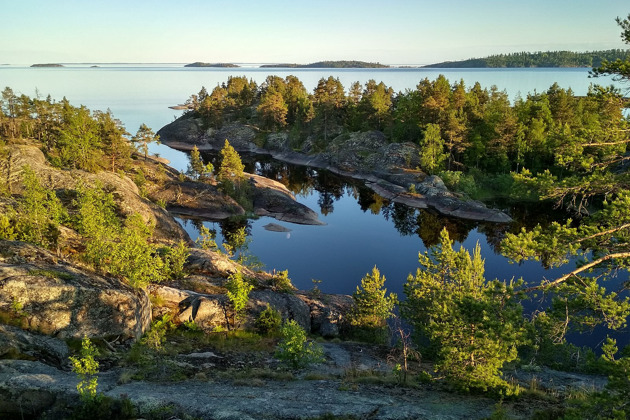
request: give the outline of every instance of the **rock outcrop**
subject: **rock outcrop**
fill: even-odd
[[[142,290],[136,290],[115,279],[103,277],[58,259],[55,255],[38,247],[20,242],[0,241],[0,310],[9,320],[26,329],[61,338],[106,337],[139,338],[149,326],[151,321],[151,306],[148,295]]]
[[[268,304],[280,312],[283,319],[293,319],[308,332],[321,335],[328,338],[338,337],[347,322],[347,314],[352,304],[352,297],[343,295],[323,295],[316,298],[305,293],[281,293],[268,290],[255,290],[250,293],[247,309],[247,320],[244,327],[253,329],[253,322],[260,312],[264,310]],[[218,328],[225,329],[229,328],[233,315],[232,310],[224,293],[219,293],[220,288],[216,288],[216,293],[201,293],[188,290],[176,289],[168,286],[154,285],[151,289],[151,293],[160,304],[161,308],[156,308],[161,314],[169,312],[178,322],[194,321],[201,329],[209,332]]]
[[[126,216],[133,214],[139,214],[147,224],[155,225],[155,238],[162,241],[177,240],[189,240],[188,235],[176,221],[163,209],[148,200],[141,197],[139,189],[130,178],[109,172],[90,173],[79,170],[60,170],[51,166],[40,149],[36,146],[26,145],[13,145],[8,159],[0,161],[0,172],[8,174],[7,178],[10,189],[13,193],[19,193],[22,188],[22,173],[24,166],[29,166],[37,175],[40,180],[46,187],[60,192],[62,191],[75,190],[80,183],[91,185],[99,183],[108,191],[112,192],[120,211]]]
[[[237,123],[232,123],[219,130],[210,129],[204,131],[200,120],[195,118],[182,117],[160,129],[158,133],[165,144],[177,150],[190,151],[195,146],[200,150],[220,151],[223,146],[226,138],[238,152],[267,155],[277,160],[293,164],[325,169],[336,174],[364,181],[365,185],[384,198],[419,209],[432,208],[444,215],[473,220],[500,223],[508,223],[513,220],[501,211],[488,208],[481,203],[473,200],[465,200],[461,197],[448,191],[443,191],[439,194],[430,194],[434,190],[427,189],[425,193],[409,193],[409,187],[421,181],[425,176],[422,172],[403,169],[418,167],[419,146],[410,143],[396,144],[388,144],[383,133],[376,131],[346,134],[341,134],[334,138],[326,151],[318,154],[307,154],[290,150],[288,137],[279,132],[269,135],[266,149],[258,146],[253,140],[256,136],[255,128]]]
[[[306,206],[296,201],[292,193],[282,184],[274,180],[253,174],[247,174],[254,191],[253,203],[254,207],[254,213],[259,216],[266,216],[273,217],[278,220],[297,224],[318,225],[325,224],[318,219],[318,214]]]
[[[54,366],[63,366],[67,363],[69,354],[69,349],[65,341],[46,335],[30,332],[14,326],[0,324],[0,359],[19,359],[38,360]]]

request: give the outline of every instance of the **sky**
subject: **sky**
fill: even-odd
[[[620,40],[620,30],[615,21],[617,16],[624,18],[630,14],[630,2],[623,0],[356,0],[256,0],[150,0],[0,0],[0,64],[69,63],[190,63],[196,61],[242,63],[307,63],[325,60],[358,60],[388,64],[423,64],[485,56],[490,54],[529,51],[563,50],[580,51],[629,47]]]

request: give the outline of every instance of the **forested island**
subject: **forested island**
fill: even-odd
[[[344,86],[335,77],[322,78],[311,94],[296,76],[270,76],[260,86],[244,77],[232,77],[209,92],[204,88],[189,98],[184,116],[156,132],[143,124],[131,135],[112,114],[38,96],[32,98],[5,87],[0,100],[0,407],[3,418],[71,418],[75,419],[194,418],[332,419],[511,418],[621,419],[630,416],[630,347],[621,350],[613,337],[584,348],[567,343],[567,334],[602,327],[623,332],[630,314],[627,281],[612,283],[628,273],[630,258],[630,176],[628,172],[630,120],[624,113],[628,101],[617,88],[593,85],[585,97],[555,85],[510,102],[504,91],[439,78],[420,81],[416,89],[398,93],[376,80]],[[261,214],[319,224],[311,211],[296,203],[287,184],[246,173],[238,150],[270,154],[280,160],[302,159],[361,177],[385,195],[371,195],[374,202],[401,197],[408,202],[428,197],[450,200],[443,210],[453,212],[474,198],[554,203],[571,218],[506,231],[497,248],[515,263],[534,258],[548,267],[565,267],[564,274],[524,285],[516,264],[512,279],[486,279],[480,247],[470,250],[455,247],[447,226],[436,227],[436,243],[418,256],[418,270],[407,277],[401,297],[389,292],[378,268],[367,269],[352,296],[324,294],[315,284],[311,290],[295,290],[287,271],[263,272],[248,252],[245,219]],[[150,143],[160,140],[190,152],[189,169],[180,173],[149,153]],[[629,61],[604,63],[592,72],[630,80]],[[173,216],[191,215],[200,235],[194,242]],[[220,252],[215,233],[200,222],[219,219],[225,242]],[[216,166],[199,153],[202,149],[219,151]],[[630,16],[619,24],[630,29]],[[537,310],[525,310],[534,299]]]
[[[377,63],[349,60],[343,60],[339,61],[323,61],[306,64],[285,63],[277,64],[269,64],[261,65],[261,68],[389,68],[390,66]]]
[[[210,63],[200,62],[196,62],[194,63],[184,65],[184,67],[199,67],[220,68],[236,68],[241,67],[237,65],[232,63]]]
[[[474,58],[458,61],[449,61],[423,66],[427,68],[503,68],[554,67],[597,67],[601,66],[603,62],[613,62],[617,60],[627,61],[630,56],[630,50],[616,49],[585,52],[559,51],[533,52],[524,52],[492,55],[484,58]]]

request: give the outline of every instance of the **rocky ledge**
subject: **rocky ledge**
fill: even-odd
[[[15,192],[20,192],[23,167],[28,164],[46,186],[59,192],[73,190],[81,183],[102,185],[106,190],[111,191],[123,214],[127,215],[137,213],[147,222],[155,226],[158,239],[163,240],[189,239],[187,234],[169,213],[195,218],[211,220],[221,220],[245,214],[245,209],[233,199],[222,192],[213,183],[197,182],[181,177],[179,172],[165,165],[157,158],[146,158],[138,157],[135,162],[136,172],[142,174],[142,183],[140,187],[128,176],[123,176],[109,172],[101,172],[94,174],[78,170],[60,170],[51,166],[47,161],[43,153],[37,146],[25,144],[13,146],[8,161],[0,163],[0,171],[6,175],[10,189]],[[290,191],[282,183],[252,174],[246,174],[247,182],[251,185],[253,193],[253,211],[256,215],[273,217],[279,220],[294,223],[312,225],[323,225],[316,212],[298,202]],[[155,203],[164,203],[164,209]],[[0,196],[0,206],[3,200]]]
[[[265,155],[287,163],[324,169],[339,175],[364,181],[365,185],[384,198],[416,208],[422,209],[431,208],[445,215],[471,220],[501,223],[508,223],[513,220],[506,214],[498,210],[486,207],[483,203],[473,200],[468,200],[448,190],[438,177],[427,177],[421,171],[403,169],[417,164],[418,146],[410,143],[402,144],[388,144],[383,133],[376,131],[338,135],[332,142],[325,153],[308,154],[312,149],[312,142],[307,141],[301,152],[293,151],[289,146],[288,133],[274,133],[268,135],[264,148],[258,146],[254,141],[256,137],[256,128],[239,123],[228,124],[219,130],[211,129],[203,130],[201,119],[186,117],[182,117],[158,130],[161,142],[177,150],[190,151],[196,146],[199,150],[218,151],[222,148],[226,139],[238,152]]]

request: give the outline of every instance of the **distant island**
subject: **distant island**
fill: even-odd
[[[63,65],[55,63],[42,63],[38,64],[34,64],[29,67],[47,67],[45,68],[54,67],[64,67]]]
[[[183,67],[208,67],[229,68],[236,68],[241,67],[237,65],[232,63],[212,63],[198,62],[194,62],[196,63],[187,64]]]
[[[390,66],[378,63],[374,63],[359,61],[349,61],[345,60],[343,61],[323,61],[307,64],[292,64],[286,63],[261,65],[260,68],[389,68]]]
[[[493,55],[483,58],[474,58],[458,61],[449,61],[423,66],[426,68],[520,68],[543,67],[599,67],[604,60],[614,63],[617,59],[624,60],[630,58],[630,50],[614,49],[608,50],[584,52],[560,51],[533,52],[521,52],[517,53]]]

